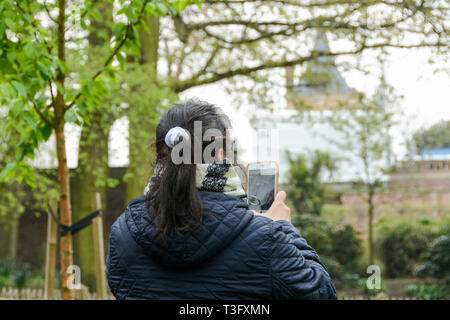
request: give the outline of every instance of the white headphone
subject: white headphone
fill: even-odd
[[[177,143],[180,137],[182,137],[188,141],[190,139],[190,135],[188,131],[185,129],[177,126],[170,129],[167,133],[165,137],[165,142],[168,147],[171,148]]]

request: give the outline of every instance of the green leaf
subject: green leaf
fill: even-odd
[[[17,96],[16,91],[9,83],[1,83],[0,86],[0,97],[3,97],[7,99],[13,99]]]
[[[29,112],[25,112],[21,114],[23,115],[22,116],[25,121],[30,125],[33,130],[36,130],[36,124],[34,120],[30,114]]]
[[[170,13],[170,12],[167,6],[162,3],[157,3],[157,7],[159,10],[161,14],[166,15]]]
[[[43,126],[39,128],[42,136],[45,142],[46,141],[47,141],[51,135],[52,134],[53,128],[46,123],[45,122],[44,126]]]
[[[9,174],[17,167],[17,163],[16,162],[12,162],[7,165],[6,166],[1,172],[0,170],[0,182],[5,182],[6,179]]]
[[[8,61],[12,64],[14,64],[17,56],[16,52],[12,50],[11,50],[9,51],[8,51],[6,55],[7,55],[7,57]]]
[[[90,14],[95,20],[100,21],[102,20],[102,17],[98,10],[94,9],[93,8],[90,12]]]
[[[4,19],[4,21],[7,27],[13,31],[15,30],[16,26],[16,25],[12,19],[7,17],[7,18]]]
[[[9,111],[10,116],[13,118],[17,118],[17,117],[23,110],[25,105],[24,104],[22,101],[16,101],[12,106]]]
[[[119,52],[116,56],[117,60],[122,67],[126,62],[126,61],[123,55],[121,55],[123,54]]]
[[[65,90],[63,86],[62,87],[61,83],[57,82],[55,82],[55,84],[57,87],[58,91],[62,93],[63,95],[65,94]]]
[[[88,25],[87,27],[85,20],[83,19],[80,20],[80,24],[83,30],[84,29],[88,29]]]
[[[36,64],[40,72],[44,75],[46,79],[50,79],[52,77],[51,70],[51,69],[42,63],[38,61],[37,60]]]
[[[117,23],[113,28],[113,33],[116,39],[120,39],[122,38],[126,28],[126,25],[124,23],[120,22],[121,23]]]
[[[67,122],[73,123],[80,124],[80,122],[76,114],[72,110],[68,110],[65,114],[65,116],[64,117]]]
[[[33,42],[30,41],[26,43],[26,44],[23,48],[26,55],[30,58],[34,58],[36,57],[36,53]]]
[[[57,62],[57,64],[60,69],[64,73],[68,73],[69,69],[66,63],[58,59]]]
[[[14,80],[11,82],[14,87],[17,91],[17,93],[21,96],[25,98],[27,98],[27,91],[24,85],[21,83],[15,80]]]

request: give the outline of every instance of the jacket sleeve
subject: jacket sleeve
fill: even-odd
[[[325,267],[320,260],[314,249],[308,245],[299,232],[292,224],[286,221],[274,221],[272,225],[272,245],[270,263],[271,272],[273,280],[273,298],[276,299],[337,299],[336,289]]]

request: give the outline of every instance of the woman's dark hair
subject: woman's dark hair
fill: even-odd
[[[195,99],[191,99],[183,104],[175,104],[166,112],[162,116],[156,130],[156,139],[155,143],[157,156],[156,161],[158,170],[153,184],[146,198],[148,212],[154,212],[153,220],[156,228],[155,237],[160,233],[164,238],[168,231],[174,231],[181,234],[186,234],[201,224],[203,217],[207,212],[199,196],[196,186],[196,165],[194,161],[194,140],[199,138],[194,137],[194,122],[201,121],[202,137],[205,131],[209,129],[219,130],[224,141],[224,150],[226,150],[226,132],[230,127],[230,120],[217,106]],[[191,146],[190,164],[182,163],[177,165],[172,161],[171,154],[172,149],[166,145],[165,138],[168,131],[174,127],[180,127],[188,131],[191,138],[189,142]],[[205,141],[200,137],[202,152],[211,141]]]

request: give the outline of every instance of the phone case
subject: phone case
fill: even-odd
[[[275,164],[276,170],[276,176],[275,181],[276,179],[275,192],[275,197],[278,192],[278,188],[279,172],[279,166],[277,162],[275,161],[262,161],[258,162],[251,162],[247,164],[245,174],[246,172],[246,191],[248,195],[248,174],[248,170],[250,165],[255,164],[271,163]]]

